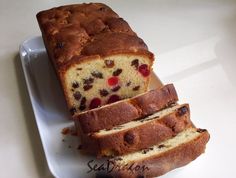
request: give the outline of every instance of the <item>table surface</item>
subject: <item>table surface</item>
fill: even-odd
[[[109,5],[121,16],[128,21],[131,26],[145,41],[148,45],[150,50],[155,53],[157,59],[153,69],[164,83],[174,82],[182,102],[189,102],[191,106],[192,118],[196,125],[209,129],[212,137],[204,160],[212,159],[215,163],[211,165],[203,165],[209,167],[212,177],[232,176],[236,173],[230,164],[234,164],[235,152],[231,152],[236,148],[236,143],[232,139],[236,125],[235,119],[236,113],[236,75],[235,71],[236,61],[236,1],[204,0],[193,1],[185,0],[181,1],[173,0],[151,0],[143,1],[101,1]],[[26,39],[40,34],[35,16],[38,11],[60,5],[81,2],[68,0],[43,0],[39,1],[33,0],[16,1],[10,0],[0,0],[0,7],[0,92],[0,135],[1,145],[0,149],[1,167],[0,178],[20,177],[29,178],[47,178],[52,177],[48,168],[39,136],[21,67],[18,51],[20,43]]]

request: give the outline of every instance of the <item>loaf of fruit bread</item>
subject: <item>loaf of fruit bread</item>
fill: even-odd
[[[80,127],[83,133],[87,133],[96,132],[103,129],[110,129],[116,125],[120,125],[139,118],[148,115],[152,114],[168,106],[168,105],[176,103],[178,101],[178,97],[175,89],[173,84],[169,84],[159,88],[155,89],[139,95],[129,99],[124,100],[97,108],[80,113],[73,116],[74,121],[77,128]]]
[[[97,178],[102,177],[109,173],[109,177],[120,178],[136,178],[140,177],[145,178],[160,176],[172,170],[186,165],[195,159],[203,153],[204,153],[206,145],[210,137],[210,136],[207,130],[203,129],[190,128],[183,131],[174,137],[163,142],[142,150],[122,156],[116,157],[108,161],[113,168],[111,172],[103,172],[103,175],[97,176]]]
[[[134,31],[130,27],[126,21],[121,18],[109,7],[100,3],[91,3],[87,4],[82,4],[62,6],[39,12],[37,18],[48,55],[52,62],[60,80],[69,109],[72,115],[79,112],[88,110],[126,98],[132,97],[146,91],[148,86],[152,65],[154,58],[153,54],[149,52],[147,46],[142,39],[138,37]]]
[[[97,132],[83,136],[82,141],[83,147],[87,152],[92,153],[97,155],[97,157],[121,155],[136,151],[159,143],[174,136],[185,129],[192,126],[190,119],[190,113],[188,104],[184,104],[182,105],[174,105],[160,111],[142,119],[134,121],[129,122],[125,124],[116,126],[110,130],[101,130]]]

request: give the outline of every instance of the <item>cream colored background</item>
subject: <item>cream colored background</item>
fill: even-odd
[[[151,0],[143,1],[114,1],[107,1],[107,3],[125,19],[126,19],[139,35],[143,38],[150,48],[158,57],[159,63],[155,63],[155,69],[160,78],[165,82],[169,82],[180,80],[183,75],[192,75],[195,71],[208,68],[220,62],[230,83],[231,89],[235,89],[236,47],[236,1],[211,1],[207,0],[185,1],[158,1]],[[27,38],[40,34],[35,16],[38,11],[63,4],[76,3],[81,1],[43,0],[1,0],[0,3],[0,144],[0,178],[12,178],[16,177],[29,178],[47,178],[51,177],[44,155],[38,132],[27,91],[21,67],[18,51],[19,44]],[[188,101],[184,96],[189,94],[180,89],[182,85],[177,82],[177,87],[180,91],[181,99]],[[199,120],[195,120],[203,126],[209,128],[210,123]],[[194,67],[189,69],[189,64],[198,64],[200,60],[202,63]],[[197,102],[191,100],[193,107],[197,109]],[[221,171],[217,167],[215,171]],[[235,114],[232,108],[231,113]],[[197,112],[193,109],[193,114]],[[179,64],[184,61],[183,65]],[[171,70],[168,66],[172,66]]]

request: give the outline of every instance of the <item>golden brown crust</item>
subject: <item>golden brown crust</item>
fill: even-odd
[[[197,138],[186,143],[180,145],[172,149],[162,153],[148,158],[144,160],[136,161],[133,167],[137,166],[136,165],[148,167],[149,168],[144,170],[143,172],[142,169],[138,169],[142,171],[132,172],[125,170],[121,170],[117,172],[113,172],[112,174],[114,174],[116,178],[129,178],[148,177],[153,177],[160,176],[172,170],[186,165],[197,158],[199,156],[203,153],[204,153],[206,145],[209,140],[210,136],[208,132],[205,129]]]
[[[97,109],[91,110],[74,116],[73,118],[77,126],[80,124],[83,132],[86,133],[95,132],[102,129],[109,129],[117,125],[123,124],[128,122],[153,113],[158,111],[173,103],[177,102],[178,98],[177,94],[173,85],[174,84],[169,84],[159,89],[152,90],[146,93],[139,96],[116,103]]]
[[[153,60],[153,55],[149,52],[145,43],[132,30],[126,21],[121,18],[109,7],[104,4],[98,3],[91,3],[87,4],[82,4],[62,6],[39,12],[37,15],[38,22],[43,35],[44,42],[47,48],[50,57],[53,61],[56,67],[59,68],[63,66],[68,62],[70,62],[73,58],[80,59],[95,55],[104,56],[110,55],[116,53],[121,53],[126,52],[134,54],[138,52],[142,52],[150,57],[150,60]]]
[[[86,140],[86,144],[84,144],[84,149],[91,153],[96,153],[97,157],[103,156],[107,156],[122,155],[131,152],[146,148],[153,145],[157,144],[165,140],[173,137],[180,132],[187,128],[191,127],[190,114],[189,108],[188,104],[184,104],[178,109],[171,113],[163,117],[158,119],[154,119],[139,126],[138,127],[126,129],[119,132],[109,134],[105,135],[96,135],[96,133],[88,136],[84,136],[84,140]],[[117,128],[120,129],[119,125]]]

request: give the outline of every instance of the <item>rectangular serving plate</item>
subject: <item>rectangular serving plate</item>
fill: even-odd
[[[73,122],[67,118],[70,118],[59,82],[49,60],[41,37],[33,37],[23,42],[20,46],[20,56],[28,90],[40,136],[48,165],[51,172],[57,178],[92,178],[97,171],[92,171],[88,165],[89,161],[95,160],[90,162],[92,166],[96,163],[100,166],[105,160],[98,161],[94,157],[83,154],[78,149],[79,141],[77,137],[73,136],[66,136],[61,134],[62,128],[73,126]],[[151,80],[149,88],[154,88],[161,87],[162,83],[156,75],[152,72]]]

